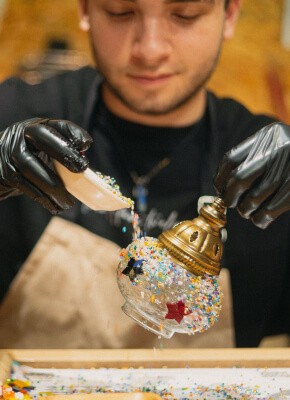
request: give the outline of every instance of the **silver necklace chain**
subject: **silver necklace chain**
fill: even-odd
[[[133,181],[134,185],[132,193],[136,200],[138,211],[141,213],[146,213],[148,206],[148,186],[153,177],[154,177],[159,173],[166,167],[169,165],[170,161],[169,157],[166,157],[160,161],[146,174],[139,176],[135,171],[131,171],[130,174]]]

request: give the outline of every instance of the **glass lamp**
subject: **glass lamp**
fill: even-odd
[[[222,253],[221,229],[226,225],[226,210],[221,199],[217,198],[212,204],[202,207],[199,216],[191,221],[183,221],[160,235],[158,239],[150,237],[142,237],[133,241],[127,248],[122,250],[120,254],[120,261],[117,271],[117,279],[120,290],[125,299],[122,310],[144,328],[162,337],[169,338],[175,333],[193,334],[205,331],[217,321],[220,313],[222,296],[217,279],[221,268],[220,264]]]

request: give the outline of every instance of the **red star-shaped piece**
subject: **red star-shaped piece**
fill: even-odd
[[[174,319],[179,323],[182,321],[183,317],[191,313],[185,306],[185,303],[181,300],[176,303],[166,303],[168,309],[168,313],[165,316],[166,319]]]

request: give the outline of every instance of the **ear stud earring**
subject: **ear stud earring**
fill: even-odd
[[[83,16],[81,20],[80,21],[79,25],[81,30],[85,32],[89,31],[90,27],[90,24],[88,16]]]

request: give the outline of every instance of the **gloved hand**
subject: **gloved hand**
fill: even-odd
[[[59,177],[55,174],[52,164],[52,159],[56,160],[73,172],[83,171],[88,166],[88,161],[82,152],[88,149],[92,142],[90,135],[80,127],[69,121],[36,118],[13,124],[0,133],[0,200],[23,192],[39,203],[53,214],[72,207],[75,201],[73,196],[68,193]]]
[[[256,226],[264,229],[283,213],[290,209],[290,126],[280,123],[274,123],[263,128],[237,146],[226,153],[220,166],[214,181],[215,188],[227,207],[236,207],[241,216],[248,219],[250,218]]]

